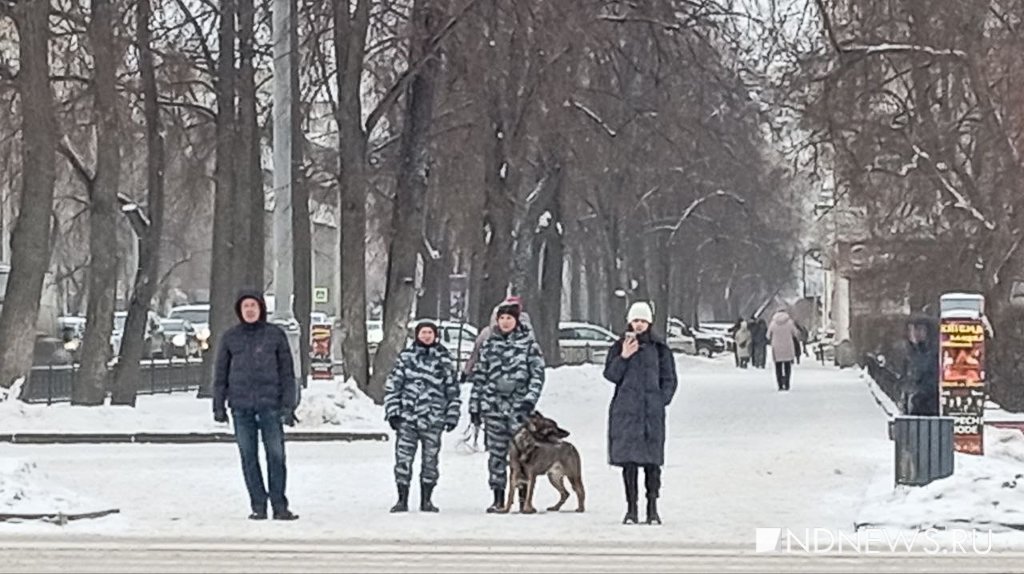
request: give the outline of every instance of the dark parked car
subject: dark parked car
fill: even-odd
[[[161,322],[165,343],[164,356],[170,358],[198,358],[202,356],[202,342],[196,329],[187,320],[163,318]]]

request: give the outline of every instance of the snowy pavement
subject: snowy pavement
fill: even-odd
[[[543,572],[562,573],[587,572],[799,572],[803,573],[862,572],[874,574],[912,572],[1020,572],[1023,555],[1015,552],[974,556],[939,556],[924,554],[874,554],[869,556],[849,554],[755,554],[745,547],[684,545],[644,547],[549,544],[544,545],[440,543],[432,544],[398,544],[390,542],[283,542],[271,541],[232,543],[202,541],[120,539],[68,542],[0,541],[0,572],[98,572],[106,573],[211,572],[266,573],[304,572],[433,572],[449,574],[476,572]]]
[[[851,531],[868,487],[891,468],[892,446],[886,435],[886,418],[858,373],[805,364],[795,371],[792,392],[778,393],[769,371],[736,370],[727,359],[679,358],[680,389],[671,408],[662,500],[663,527],[622,527],[624,506],[620,473],[605,462],[606,413],[612,390],[595,365],[552,370],[538,409],[569,430],[583,457],[588,513],[495,516],[482,513],[489,502],[485,453],[463,454],[455,447],[460,430],[446,436],[435,500],[442,511],[439,515],[389,515],[386,510],[393,502],[393,443],[289,444],[289,498],[302,519],[294,524],[247,522],[247,505],[236,449],[231,445],[110,445],[0,446],[0,457],[32,461],[42,473],[84,496],[122,509],[119,515],[60,527],[37,523],[0,525],[0,534],[133,535],[243,539],[454,541],[507,541],[576,543],[677,544],[724,543],[752,545],[755,527],[822,528]],[[544,505],[556,498],[553,490],[541,483],[537,500]]]

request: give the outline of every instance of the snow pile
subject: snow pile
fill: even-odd
[[[335,389],[329,392],[312,392],[303,396],[296,411],[296,417],[299,421],[297,428],[333,426],[343,426],[348,429],[378,430],[383,428],[383,415],[382,408],[374,404],[372,400],[360,390],[352,378],[344,381],[339,378]]]
[[[77,514],[101,511],[108,508],[97,502],[85,498],[65,488],[53,484],[47,476],[39,471],[34,463],[29,463],[13,458],[0,458],[0,514],[4,515]]]
[[[1024,435],[1020,431],[985,428],[985,456],[955,454],[955,470],[953,476],[919,487],[899,487],[893,491],[891,474],[885,477],[890,486],[886,488],[879,483],[858,516],[857,523],[867,525],[912,530],[935,528],[976,528],[995,531],[1012,531],[1024,528]]]
[[[94,407],[73,406],[67,403],[50,405],[28,404],[18,400],[0,401],[0,434],[43,433],[213,433],[232,432],[232,425],[216,423],[213,419],[211,399],[197,399],[194,392],[159,395],[138,396],[136,407],[106,405]],[[382,428],[383,414],[375,404],[352,383],[339,381],[313,382],[304,391],[296,415],[300,421],[294,430],[313,431],[355,431]]]

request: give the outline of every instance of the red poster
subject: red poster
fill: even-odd
[[[314,380],[329,380],[333,378],[333,373],[332,369],[333,363],[331,352],[332,330],[330,324],[314,324],[311,328],[311,375]]]
[[[940,383],[942,416],[954,417],[954,442],[956,451],[973,454],[983,454],[983,413],[985,394],[985,330],[983,322],[979,319],[948,318],[942,320],[940,327],[941,340],[940,359]]]

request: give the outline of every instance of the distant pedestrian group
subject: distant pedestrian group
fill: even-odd
[[[772,317],[770,324],[753,316],[748,319],[739,319],[729,331],[735,343],[735,356],[736,366],[742,369],[750,367],[764,369],[767,365],[767,347],[771,347],[772,359],[778,391],[790,391],[794,363],[798,364],[807,344],[807,333],[792,317],[787,310],[778,310]]]

